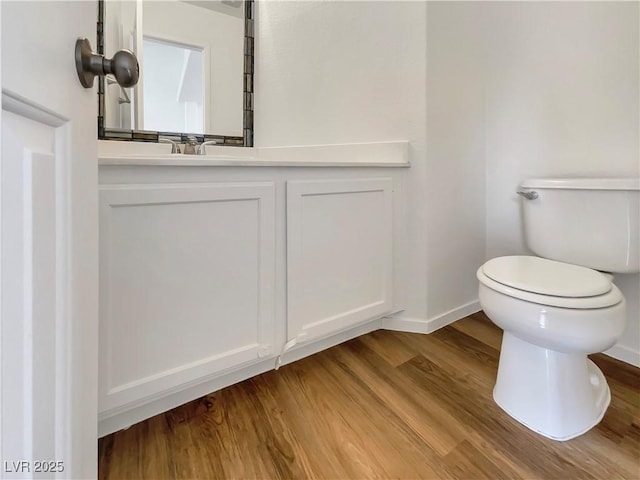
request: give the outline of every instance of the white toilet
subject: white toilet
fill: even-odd
[[[624,330],[626,317],[625,300],[619,289],[612,283],[612,273],[632,273],[640,271],[640,179],[531,179],[522,183],[518,192],[521,196],[525,238],[528,246],[537,256],[510,256],[491,259],[478,269],[480,304],[489,318],[504,331],[497,378],[493,396],[497,404],[516,420],[542,435],[557,440],[568,440],[584,433],[600,422],[610,402],[609,388],[601,371],[586,355],[611,348]]]

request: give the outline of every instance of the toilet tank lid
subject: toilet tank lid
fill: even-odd
[[[577,189],[600,190],[628,190],[635,191],[640,190],[640,177],[614,178],[604,178],[538,178],[526,179],[520,185],[521,188],[558,189]]]

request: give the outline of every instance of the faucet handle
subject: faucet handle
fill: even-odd
[[[197,155],[205,155],[206,153],[205,145],[216,145],[218,142],[215,140],[211,140],[209,141],[203,142],[203,143],[199,145],[197,151]]]
[[[171,154],[179,154],[181,153],[180,146],[173,140],[168,138],[162,137],[158,138],[158,143],[169,143],[172,145]]]

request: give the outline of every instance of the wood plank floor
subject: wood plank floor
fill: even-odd
[[[480,312],[429,335],[378,331],[222,390],[108,436],[99,441],[99,479],[293,479],[316,478],[345,479],[383,478],[430,479],[640,479],[640,370],[603,355],[592,356],[608,378],[613,400],[602,422],[586,434],[568,442],[556,442],[534,434],[509,417],[491,399],[498,362],[501,332]]]

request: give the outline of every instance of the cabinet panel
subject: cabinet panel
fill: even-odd
[[[100,193],[100,410],[104,411],[162,394],[192,382],[201,381],[226,369],[272,354],[274,341],[275,226],[274,185],[271,181],[246,183],[103,186]]]
[[[338,331],[391,310],[392,274],[392,181],[388,177],[374,179],[295,181],[287,181],[287,325],[288,339],[302,338],[306,340]]]

